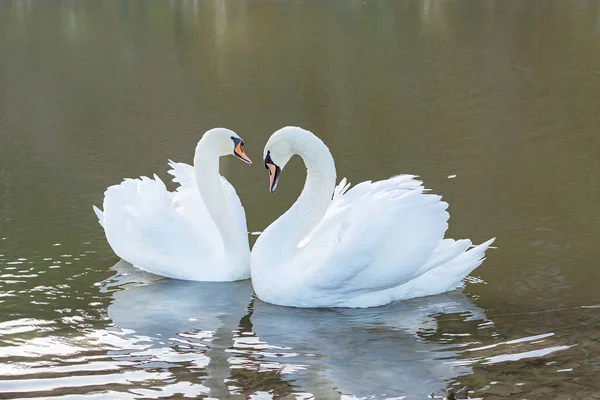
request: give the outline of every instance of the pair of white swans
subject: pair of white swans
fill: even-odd
[[[460,287],[464,278],[484,261],[486,251],[495,239],[473,247],[470,240],[444,239],[448,218],[447,205],[439,196],[426,193],[421,181],[410,175],[401,175],[377,182],[364,181],[350,189],[344,178],[337,186],[334,160],[326,145],[312,133],[297,127],[285,127],[273,133],[264,148],[264,164],[270,175],[269,190],[274,193],[281,171],[295,153],[303,159],[307,169],[305,186],[295,204],[267,228],[258,238],[251,252],[249,246],[244,209],[232,185],[219,174],[219,157],[231,154],[251,165],[250,160],[244,152],[242,139],[232,130],[217,128],[207,131],[196,147],[193,166],[170,161],[170,173],[180,185],[175,192],[169,192],[159,177],[130,179],[107,189],[104,200],[104,211],[94,208],[110,245],[117,255],[140,269],[169,278],[204,281],[233,281],[251,278],[257,296],[265,302],[294,307],[372,307],[410,298],[437,294]]]

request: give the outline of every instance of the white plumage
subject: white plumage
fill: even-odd
[[[344,178],[335,188],[336,171],[332,156],[323,142],[311,133],[300,128],[286,127],[274,133],[265,147],[265,157],[272,162],[271,173],[278,167],[281,171],[294,153],[303,158],[307,168],[306,184],[296,203],[261,234],[253,248],[251,266],[253,284],[257,294],[264,301],[281,305],[301,307],[370,307],[410,298],[438,294],[461,286],[463,279],[484,260],[486,251],[494,239],[473,248],[470,240],[444,239],[448,219],[447,204],[439,196],[427,193],[421,182],[411,175],[401,175],[377,182],[365,181],[350,189]]]
[[[139,268],[158,275],[177,279],[207,281],[231,281],[249,278],[249,251],[245,213],[234,187],[218,172],[218,157],[231,153],[235,143],[232,138],[240,139],[234,132],[219,127],[206,133],[197,145],[193,167],[183,163],[169,162],[174,182],[180,185],[175,192],[170,192],[158,176],[152,178],[125,179],[122,183],[109,187],[104,194],[103,212],[94,206],[94,210],[105,231],[107,239],[113,250],[119,257]]]

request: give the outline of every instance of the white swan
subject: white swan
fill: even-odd
[[[335,188],[336,172],[333,157],[324,143],[310,132],[297,127],[285,127],[272,134],[265,147],[264,160],[270,175],[270,192],[275,191],[281,171],[295,153],[303,159],[307,169],[305,186],[295,204],[267,228],[259,237],[253,248],[251,258],[251,277],[256,294],[262,300],[274,304],[299,307],[372,307],[410,298],[437,294],[460,287],[463,279],[484,260],[485,252],[494,240],[490,240],[467,251],[472,245],[470,240],[443,239],[449,215],[446,211],[447,205],[438,195],[426,194],[421,182],[410,175],[400,175],[379,182],[364,181],[351,189],[344,178]]]
[[[250,254],[244,210],[234,188],[219,172],[219,157],[232,154],[248,164],[252,163],[242,149],[243,141],[235,132],[222,128],[215,128],[206,132],[196,146],[193,167],[187,164],[168,161],[172,168],[169,172],[180,185],[175,192],[169,192],[158,176],[153,178],[126,179],[120,184],[112,186],[106,190],[103,205],[104,211],[93,207],[104,230],[108,241],[114,252],[124,260],[143,270],[159,275],[175,279],[205,281],[232,281],[246,279],[250,276],[249,266]]]

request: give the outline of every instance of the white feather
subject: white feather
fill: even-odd
[[[216,186],[212,194],[224,196],[224,213],[231,216],[232,232],[236,243],[227,243],[227,238],[218,228],[204,202],[199,190],[195,168],[187,164],[170,161],[172,180],[180,184],[174,192],[168,191],[162,180],[155,174],[152,179],[144,176],[136,179],[125,179],[120,184],[109,187],[104,194],[103,212],[94,206],[94,210],[105,231],[107,239],[113,250],[119,257],[141,269],[158,275],[177,279],[207,281],[231,281],[249,278],[249,251],[245,213],[235,190],[227,180],[218,174],[218,159],[220,155],[214,145],[200,147],[208,132],[199,143],[196,151],[195,164],[199,157],[214,158],[214,171],[200,171],[209,180],[211,172],[217,175]],[[226,130],[223,136],[230,152],[232,147],[230,131]]]
[[[305,161],[308,171],[307,182],[301,195],[292,208],[266,229],[258,239],[253,250],[251,266],[253,282],[257,295],[264,301],[281,305],[301,307],[369,307],[382,305],[392,301],[437,294],[459,287],[465,277],[483,261],[486,251],[494,239],[470,249],[471,241],[467,239],[459,240],[443,239],[449,223],[448,205],[440,196],[429,193],[414,175],[400,175],[378,182],[366,181],[351,188],[344,177],[334,189],[335,169],[332,157],[325,145],[311,133],[298,128],[288,127],[274,133],[265,148],[275,163],[281,160],[281,169],[293,153],[299,154]],[[316,221],[312,226],[305,221]]]

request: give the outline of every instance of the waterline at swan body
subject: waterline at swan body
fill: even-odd
[[[193,166],[183,163],[168,162],[171,168],[168,172],[179,185],[175,192],[169,192],[160,178],[154,174],[154,179],[143,177],[136,179],[126,179],[121,183],[106,189],[102,211],[93,206],[113,251],[124,260],[143,270],[169,278],[200,281],[235,281],[249,278],[250,253],[247,233],[245,212],[234,188],[219,172],[219,157],[227,155],[233,155],[248,164],[252,163],[243,150],[243,140],[233,131],[223,128],[215,128],[206,132],[196,146]]]
[[[440,196],[426,193],[421,181],[410,175],[401,175],[377,182],[365,181],[351,188],[344,178],[336,187],[336,172],[333,158],[326,145],[312,133],[297,127],[285,127],[273,133],[266,145],[264,152],[265,167],[270,172],[269,190],[274,192],[283,169],[291,157],[297,153],[303,160],[308,170],[305,185],[297,201],[259,236],[253,248],[251,258],[251,271],[253,286],[258,297],[265,302],[286,306],[305,307],[370,307],[383,305],[394,301],[442,293],[460,287],[465,277],[483,262],[486,251],[495,239],[473,247],[470,240],[443,239],[448,226],[447,203],[442,201]]]

